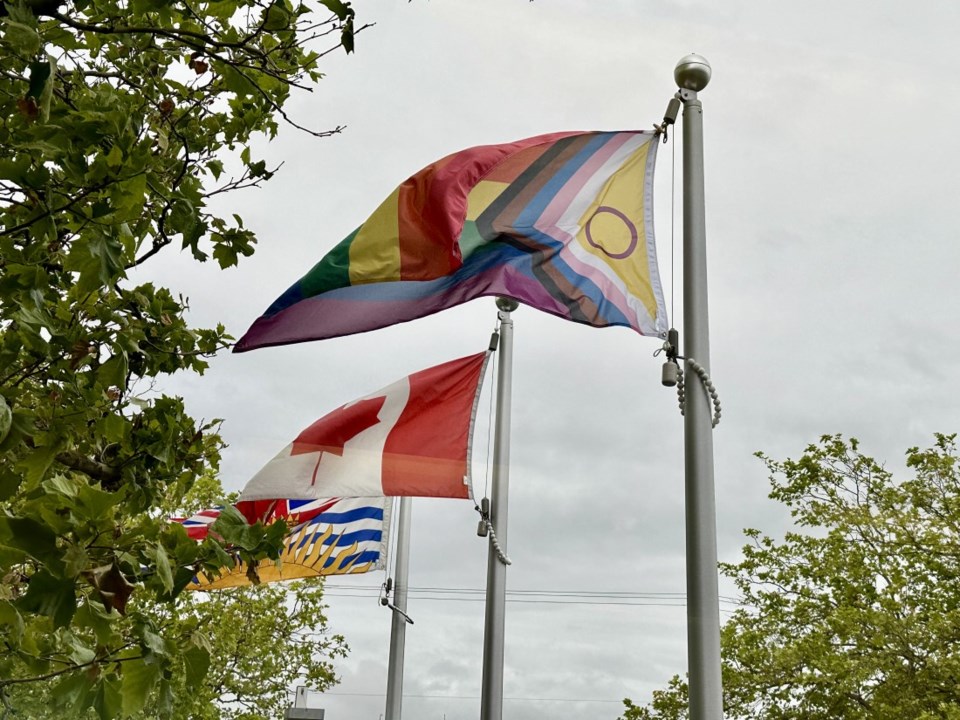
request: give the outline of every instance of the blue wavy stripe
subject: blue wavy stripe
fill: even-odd
[[[378,543],[382,542],[382,530],[367,529],[369,530],[361,530],[345,533],[341,536],[332,535],[324,541],[324,545],[335,544],[342,547],[347,547],[355,542],[359,543],[364,542],[374,542]],[[308,534],[297,543],[295,547],[300,548],[312,542],[323,530],[318,528],[319,532],[312,532]],[[289,547],[293,549],[295,543],[291,543]]]
[[[342,559],[337,566],[338,570],[347,566],[355,560],[357,565],[362,565],[371,562],[376,562],[380,556],[380,551],[365,551],[357,554],[350,555]],[[333,565],[337,562],[337,558],[330,557],[324,565],[324,567],[329,567]]]
[[[343,524],[365,519],[383,520],[383,508],[379,507],[368,506],[358,508],[344,512],[325,512],[318,515],[311,519],[310,523],[339,524]]]

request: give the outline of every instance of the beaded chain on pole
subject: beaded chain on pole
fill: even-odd
[[[681,415],[685,415],[685,406],[686,386],[684,378],[684,371],[679,365],[678,360],[684,360],[693,372],[697,374],[710,397],[713,407],[712,427],[716,427],[720,423],[721,413],[721,406],[716,388],[705,368],[694,359],[678,355],[679,333],[672,327],[668,333],[668,338],[660,349],[654,352],[654,357],[664,352],[668,358],[663,367],[662,384],[668,387],[677,386],[678,402]]]
[[[700,378],[711,399],[714,409],[712,423],[712,427],[716,427],[719,424],[721,415],[721,405],[719,401],[718,394],[713,383],[705,369],[692,358],[684,358],[686,362],[690,367]],[[677,387],[679,408],[681,415],[684,415],[685,387],[683,370],[678,367]]]

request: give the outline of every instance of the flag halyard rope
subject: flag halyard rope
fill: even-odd
[[[484,498],[483,509],[479,506],[475,504],[475,509],[481,515],[480,527],[478,530],[478,535],[483,536],[489,534],[490,542],[493,547],[499,561],[504,565],[510,566],[512,562],[504,552],[498,541],[492,522],[490,518],[489,506],[486,498]]]
[[[509,565],[513,563],[504,552],[498,540],[491,521],[490,504],[488,497],[488,485],[490,465],[490,451],[492,446],[493,418],[493,401],[495,390],[491,385],[488,421],[488,433],[487,452],[484,485],[484,496],[479,505],[475,501],[474,506],[481,518],[477,531],[478,536],[483,537],[489,536],[490,542],[496,553],[498,560],[504,565]],[[497,325],[492,333],[488,349],[492,354],[493,365],[496,363],[496,352],[499,346],[499,325]],[[496,372],[493,370],[493,377],[496,378]]]

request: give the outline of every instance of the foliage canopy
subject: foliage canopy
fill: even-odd
[[[253,252],[256,237],[239,216],[221,217],[210,208],[210,199],[268,181],[275,169],[250,155],[249,140],[258,133],[273,138],[282,122],[294,123],[283,108],[293,90],[318,81],[320,57],[339,47],[352,51],[354,10],[339,0],[296,4],[281,0],[17,0],[0,4],[0,404],[0,713],[39,684],[52,687],[62,706],[78,716],[90,708],[102,718],[138,715],[147,704],[160,715],[172,713],[179,682],[197,683],[216,667],[213,642],[187,619],[207,611],[177,598],[199,568],[213,572],[241,558],[252,563],[278,553],[284,526],[248,528],[228,511],[217,527],[224,542],[195,543],[164,519],[163,506],[180,507],[196,479],[216,470],[222,445],[215,422],[199,423],[189,416],[182,399],[152,393],[155,379],[181,371],[204,372],[207,358],[231,341],[224,328],[191,328],[185,318],[186,301],[149,282],[132,283],[129,273],[148,278],[149,260],[172,245],[187,250],[197,262],[212,258],[224,269]]]
[[[960,717],[960,477],[955,436],[937,435],[933,448],[907,450],[907,466],[915,475],[899,483],[879,462],[861,453],[857,441],[829,435],[807,448],[800,460],[775,461],[760,454],[771,473],[772,497],[790,508],[797,529],[778,541],[751,529],[740,563],[722,565],[720,570],[735,581],[744,602],[722,630],[725,717],[735,720],[747,718],[825,720],[835,719],[956,720]],[[676,676],[665,690],[655,692],[651,704],[642,708],[627,700],[624,720],[676,720],[687,717],[685,682]]]

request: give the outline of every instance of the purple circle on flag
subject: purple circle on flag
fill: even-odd
[[[612,259],[624,259],[631,255],[636,248],[638,241],[638,234],[637,229],[633,222],[622,212],[614,208],[607,206],[600,206],[587,222],[585,228],[586,240],[592,246],[598,249]],[[627,248],[623,252],[617,253],[611,253],[604,247],[593,239],[591,232],[591,223],[600,213],[608,213],[612,214],[621,220],[630,232],[630,242]]]

